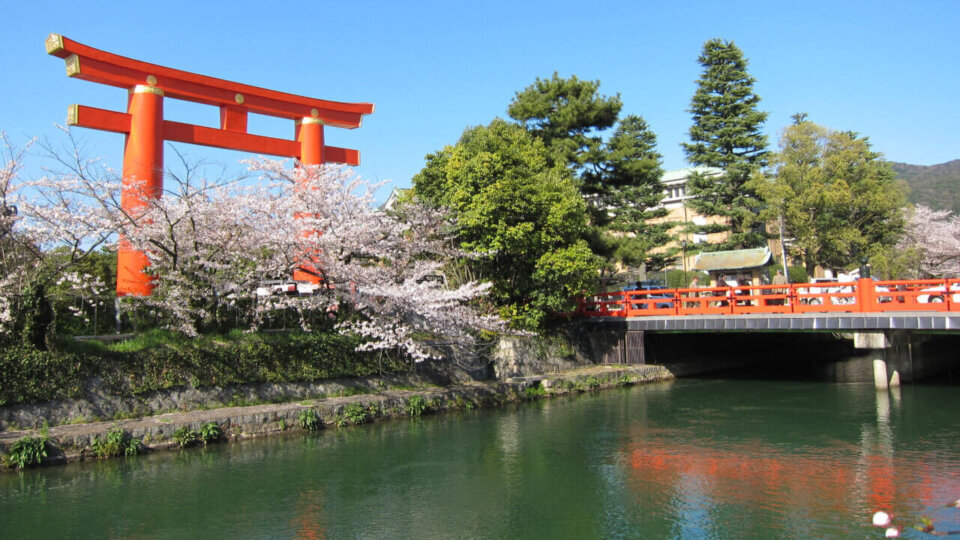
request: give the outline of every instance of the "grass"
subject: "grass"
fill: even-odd
[[[539,384],[535,386],[530,386],[525,388],[523,394],[524,398],[528,400],[533,400],[547,395],[547,391]]]
[[[80,354],[88,354],[103,355],[109,353],[134,353],[169,345],[173,346],[183,342],[184,337],[170,330],[158,329],[152,329],[141,333],[130,339],[106,342],[94,340],[78,341],[69,338],[58,340],[57,344],[59,349],[69,352]],[[214,336],[209,339],[222,338],[221,336]],[[196,338],[203,341],[205,338]]]
[[[41,402],[81,396],[90,377],[99,377],[109,393],[122,397],[132,397],[182,386],[203,387],[221,387],[235,384],[305,382],[409,371],[409,364],[393,356],[382,359],[375,354],[355,351],[362,341],[357,336],[346,336],[330,331],[267,333],[246,333],[238,330],[192,338],[168,330],[152,329],[125,341],[77,341],[64,337],[58,339],[52,351],[19,350],[0,351],[0,405]],[[369,392],[368,388],[348,387],[339,392],[342,397]],[[251,405],[248,401],[235,400],[231,405]]]
[[[475,409],[475,404],[471,401],[464,399],[464,397],[460,395],[456,395],[453,399],[454,406],[458,409],[463,410],[469,411]]]
[[[357,395],[366,394],[370,392],[365,388],[357,386],[350,386],[344,388],[339,391],[339,397],[347,397]]]

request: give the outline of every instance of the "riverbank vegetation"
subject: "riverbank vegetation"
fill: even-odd
[[[673,375],[661,366],[621,366],[606,365],[523,379],[415,389],[390,389],[368,385],[378,390],[347,396],[326,397],[273,404],[251,405],[224,410],[203,410],[91,423],[82,426],[58,425],[43,428],[38,435],[20,436],[22,432],[0,433],[0,458],[5,468],[20,469],[50,462],[63,463],[80,460],[131,456],[160,449],[181,449],[203,444],[300,431],[308,432],[361,425],[393,418],[418,418],[424,415],[449,411],[469,412],[479,408],[499,406],[505,403],[529,401],[558,396],[571,396],[590,391],[672,379]]]
[[[233,332],[187,339],[174,332],[160,329],[147,332],[125,341],[108,342],[61,340],[50,350],[40,350],[20,344],[12,344],[0,350],[0,406],[83,397],[92,378],[96,377],[108,392],[120,397],[141,395],[183,386],[204,387],[266,382],[303,382],[405,371],[410,369],[410,362],[400,354],[356,351],[361,342],[359,336],[347,336],[331,331],[264,333]]]

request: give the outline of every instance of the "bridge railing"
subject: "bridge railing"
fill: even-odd
[[[960,311],[960,279],[894,280],[880,281],[867,278],[852,282],[809,283],[777,285],[741,285],[734,287],[710,287],[606,292],[580,299],[577,314],[586,317],[633,317],[675,315],[755,314],[759,313],[778,314],[835,312],[862,313],[904,311]]]

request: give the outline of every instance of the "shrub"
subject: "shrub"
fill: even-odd
[[[122,455],[130,456],[139,454],[142,449],[141,440],[133,438],[124,430],[118,426],[114,426],[107,434],[105,439],[101,439],[98,435],[90,445],[95,455],[99,458],[116,457]]]
[[[341,427],[348,424],[359,425],[366,423],[370,418],[369,412],[362,403],[350,403],[345,406],[342,413],[342,416],[338,418],[337,424]]]
[[[298,418],[298,423],[301,428],[311,431],[317,430],[322,426],[322,422],[319,416],[315,410],[311,408],[301,411]]]
[[[524,398],[528,400],[532,400],[537,399],[546,395],[547,393],[545,389],[539,385],[534,386],[529,386],[524,389]]]
[[[40,437],[34,437],[26,436],[21,438],[12,445],[8,454],[3,457],[4,465],[18,469],[22,469],[26,467],[40,464],[43,458],[47,457],[47,438],[45,435]]]
[[[454,398],[454,404],[456,408],[463,410],[474,410],[474,403],[470,401],[465,399],[460,395],[456,395]]]
[[[807,283],[809,278],[808,274],[805,267],[801,266],[788,266],[788,278],[790,283]]]
[[[186,448],[200,441],[200,435],[196,432],[185,426],[184,426],[174,431],[172,438],[181,448]]]
[[[408,414],[413,417],[420,417],[427,409],[427,404],[425,399],[419,395],[415,395],[408,400],[405,407]]]
[[[199,436],[203,443],[205,445],[209,443],[218,441],[222,439],[224,434],[218,423],[212,421],[201,425],[199,432]]]
[[[18,344],[10,344],[0,348],[0,406],[76,397],[82,393],[83,382],[92,372],[93,359],[82,355],[50,351],[42,351],[31,347]]]
[[[591,376],[585,382],[585,384],[588,388],[593,389],[599,388],[601,384],[599,380],[595,377]]]
[[[701,285],[709,283],[709,273],[692,270],[685,272],[682,270],[670,269],[666,271],[666,279],[665,286],[672,289],[679,288],[684,288],[688,286],[694,277],[698,278]]]

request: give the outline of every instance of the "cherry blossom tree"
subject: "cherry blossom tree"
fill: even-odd
[[[417,334],[441,336],[448,340],[469,341],[476,330],[499,330],[498,318],[480,315],[472,301],[485,294],[490,285],[471,282],[450,289],[435,278],[445,258],[457,256],[438,224],[445,218],[435,210],[410,205],[400,219],[376,208],[373,197],[377,187],[355,176],[350,169],[336,166],[290,168],[280,161],[252,160],[249,167],[262,177],[253,185],[179,185],[176,192],[152,201],[121,231],[134,246],[147,254],[158,285],[153,296],[137,300],[166,314],[180,331],[195,335],[221,306],[253,305],[248,312],[254,328],[265,314],[279,310],[295,310],[306,327],[309,314],[350,313],[338,326],[341,331],[358,333],[366,338],[362,350],[401,349],[420,361],[430,355],[414,338]],[[306,295],[258,297],[255,292],[262,280],[283,278],[304,262],[317,271],[321,284]]]
[[[54,160],[55,166],[38,179],[22,180],[21,175],[27,150],[33,141],[17,149],[3,134],[3,168],[0,172],[0,194],[2,205],[0,229],[0,252],[3,275],[0,279],[0,324],[6,332],[19,324],[25,340],[41,348],[50,323],[50,307],[45,298],[47,288],[55,283],[67,271],[95,251],[111,244],[119,224],[125,217],[118,213],[120,184],[109,170],[102,167],[99,160],[83,160],[74,139],[70,139],[72,151],[55,153],[47,143],[39,145]],[[24,305],[18,310],[12,310],[13,299],[22,297]]]
[[[0,170],[0,334],[7,332],[13,320],[11,296],[17,276],[13,270],[17,265],[17,254],[12,242],[10,234],[17,220],[17,211],[14,201],[16,180],[22,165],[22,156],[25,149],[15,149],[5,134],[1,134],[3,146],[2,151],[3,166]]]
[[[6,144],[6,166],[0,173],[3,207],[15,206],[18,212],[0,216],[4,242],[18,247],[19,259],[4,258],[4,274],[0,280],[0,325],[12,319],[9,299],[24,291],[23,275],[41,286],[77,281],[71,269],[96,249],[114,246],[120,237],[147,255],[156,287],[151,297],[123,299],[151,310],[166,324],[191,336],[214,327],[222,307],[243,313],[250,328],[256,328],[268,314],[280,310],[295,310],[305,328],[317,316],[337,316],[339,331],[357,333],[366,338],[362,350],[401,349],[418,361],[430,355],[418,338],[428,336],[450,341],[471,341],[477,332],[501,330],[499,318],[482,314],[478,307],[490,285],[471,282],[450,286],[436,279],[445,260],[462,256],[446,234],[448,219],[442,212],[411,204],[399,215],[377,210],[374,195],[378,185],[368,183],[343,166],[290,167],[287,162],[258,159],[249,162],[250,170],[260,178],[256,182],[206,181],[189,175],[167,175],[167,191],[134,212],[125,212],[120,205],[121,183],[118,176],[95,160],[83,160],[75,143],[67,154],[44,146],[58,167],[37,180],[23,181],[18,177],[24,155]],[[255,291],[265,279],[287,279],[296,267],[314,268],[321,282],[304,295],[259,297]]]
[[[915,255],[915,267],[916,277],[922,278],[931,277],[960,277],[960,217],[952,215],[949,211],[937,211],[923,205],[917,205],[909,213],[904,234],[898,246],[901,251],[913,251]]]

